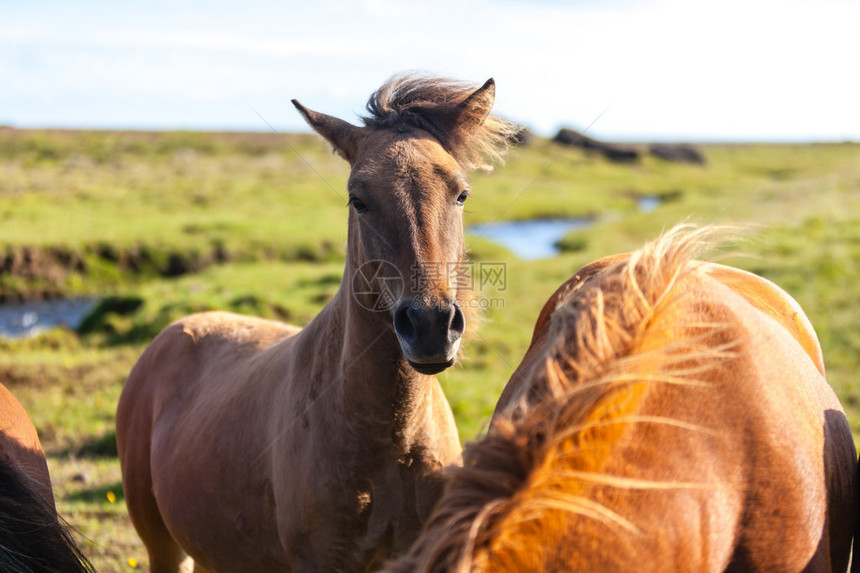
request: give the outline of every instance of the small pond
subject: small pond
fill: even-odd
[[[534,260],[556,256],[560,252],[557,244],[564,236],[573,231],[586,228],[594,224],[595,220],[590,218],[569,218],[567,219],[541,219],[517,221],[499,221],[492,223],[472,225],[468,229],[469,235],[478,238],[483,238],[505,247],[522,260]],[[661,197],[656,195],[647,195],[637,198],[637,208],[642,213],[651,213],[661,204]]]
[[[638,198],[637,205],[639,212],[644,213],[650,213],[657,209],[663,201],[660,196],[654,195],[646,195]]]
[[[502,221],[486,224],[473,225],[469,227],[469,234],[475,237],[485,239],[505,247],[518,257],[525,260],[534,260],[556,256],[559,252],[557,245],[558,241],[571,231],[586,228],[593,224],[593,220],[586,218],[574,218],[572,219],[543,219],[519,221]]]
[[[23,338],[35,336],[42,332],[58,326],[65,326],[72,329],[76,328],[96,304],[97,300],[90,298],[58,300],[22,303],[0,305],[0,338]]]

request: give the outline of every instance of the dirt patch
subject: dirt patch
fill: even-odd
[[[167,245],[151,244],[139,244],[120,246],[105,242],[94,243],[75,249],[64,246],[50,246],[14,245],[0,246],[0,303],[39,301],[93,293],[104,287],[148,277],[161,277],[172,278],[200,272],[211,266],[240,261],[324,261],[341,257],[340,251],[330,240],[312,244],[301,244],[286,248],[269,245],[240,248],[232,248],[219,241],[213,241],[208,245],[179,248]],[[81,285],[88,285],[88,291],[82,292]]]
[[[0,251],[0,303],[23,302],[62,298],[74,294],[72,284],[80,284],[88,282],[92,284],[116,283],[139,276],[179,277],[186,274],[199,272],[212,265],[227,263],[233,259],[230,252],[220,244],[214,244],[209,248],[185,251],[155,246],[139,245],[119,247],[106,243],[98,243],[75,250],[67,247],[49,246],[7,246]]]

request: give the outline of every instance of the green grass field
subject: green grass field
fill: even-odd
[[[200,309],[225,309],[305,324],[339,288],[346,234],[346,165],[312,135],[28,131],[0,129],[0,301],[83,295],[103,297],[101,309],[79,333],[59,329],[30,340],[0,341],[0,378],[29,410],[48,454],[59,510],[78,529],[86,553],[101,572],[146,568],[146,555],[125,513],[113,428],[114,411],[125,377],[146,343],[169,321]],[[761,274],[785,288],[804,306],[822,341],[830,380],[848,412],[856,437],[860,437],[860,173],[860,145],[701,145],[708,162],[704,167],[670,163],[647,157],[637,165],[620,165],[539,139],[533,145],[512,150],[507,164],[494,173],[474,175],[466,223],[562,216],[593,216],[596,225],[565,237],[561,256],[540,261],[520,261],[504,249],[473,237],[467,241],[476,261],[507,263],[505,288],[482,293],[495,302],[464,346],[464,360],[441,377],[465,441],[482,430],[501,390],[525,351],[538,310],[554,289],[584,263],[604,255],[633,249],[680,221],[745,225],[747,237],[725,261]],[[644,195],[662,196],[663,204],[651,214],[638,213],[635,200]]]

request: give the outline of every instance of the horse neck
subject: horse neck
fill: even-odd
[[[326,393],[326,399],[333,401],[331,412],[339,417],[338,424],[352,434],[383,444],[392,442],[400,449],[408,450],[417,438],[430,407],[432,385],[439,385],[435,377],[422,375],[414,371],[405,360],[387,313],[370,311],[364,308],[352,297],[348,281],[350,267],[347,263],[344,281],[333,299],[307,329],[314,354],[324,348],[313,362],[315,371],[323,370],[327,373],[323,376],[313,375],[313,383],[320,383],[319,394]]]

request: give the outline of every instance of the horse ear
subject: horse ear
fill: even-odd
[[[457,123],[458,127],[468,133],[473,132],[482,125],[489,115],[495,99],[495,82],[491,77],[483,85],[464,100],[459,106],[461,108],[458,116]]]
[[[310,126],[331,144],[336,152],[350,163],[353,163],[357,156],[359,146],[363,137],[363,129],[338,118],[310,110],[293,98],[292,102]]]

